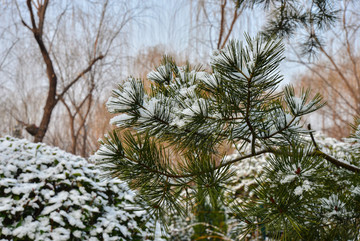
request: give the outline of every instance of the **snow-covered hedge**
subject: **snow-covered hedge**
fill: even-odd
[[[58,149],[41,144],[32,143],[26,140],[21,140],[10,137],[0,138],[0,240],[92,240],[145,240],[150,239],[153,225],[139,206],[135,205],[135,193],[129,190],[126,184],[118,180],[101,180],[99,171],[91,164],[81,157],[75,156]]]

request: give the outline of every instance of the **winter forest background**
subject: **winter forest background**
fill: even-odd
[[[300,124],[311,124],[311,128],[319,134],[319,147],[331,147],[327,154],[341,155],[343,148],[354,150],[347,146],[353,140],[348,139],[347,144],[341,142],[355,132],[351,125],[357,125],[356,118],[360,117],[360,54],[359,50],[360,4],[357,0],[327,1],[310,1],[306,0],[286,1],[178,0],[141,1],[136,0],[70,1],[22,1],[2,0],[0,7],[0,137],[10,136],[35,142],[41,142],[95,162],[94,154],[100,147],[99,139],[114,128],[109,122],[116,123],[115,115],[109,113],[106,104],[114,89],[121,85],[119,94],[128,88],[129,76],[143,79],[144,90],[153,91],[151,74],[162,61],[180,66],[188,64],[192,66],[200,65],[204,71],[214,70],[213,57],[234,39],[246,42],[249,38],[254,39],[261,32],[268,37],[274,33],[284,45],[284,59],[278,68],[284,79],[279,85],[293,84],[296,94],[303,88],[311,88],[311,98],[316,98],[315,93],[320,93],[326,103],[323,107],[302,119]],[[263,170],[266,157],[262,156],[240,165],[236,171],[239,182],[232,187],[236,194],[245,197],[251,196],[248,187],[256,184],[255,179]],[[135,235],[150,237],[151,229],[161,224],[152,220],[141,211],[137,210],[126,216],[138,223],[122,231],[125,236],[136,233],[136,225],[140,223],[147,226]],[[14,141],[10,150],[2,149],[4,159],[20,150],[13,146],[45,153],[53,151],[44,146],[33,146],[25,140],[18,142],[8,138],[0,140],[3,145]],[[90,169],[73,179],[77,181],[98,182],[96,168],[81,158],[81,168]],[[117,188],[105,190],[103,184],[93,184],[94,192],[107,194],[122,189],[124,184],[112,183]],[[135,194],[127,189],[125,195],[118,198],[120,204],[136,203]],[[201,217],[195,215],[199,222],[205,222],[212,218],[220,221],[211,224],[226,232],[219,216]],[[99,199],[99,209],[103,215],[108,215],[117,204],[111,203],[103,208]],[[188,227],[192,228],[192,222],[172,222],[172,230]],[[43,158],[34,162],[29,156],[28,162],[36,169],[41,165],[51,165]],[[56,148],[56,153],[73,165],[77,165],[73,156],[68,156]],[[226,146],[218,151],[224,152],[227,147],[228,160],[239,148]],[[106,224],[100,218],[90,222],[105,228]],[[260,227],[260,235],[252,230],[251,237],[264,238]],[[301,192],[307,189],[307,182],[303,180]],[[199,233],[206,231],[194,228],[192,232]],[[173,60],[163,59],[164,55],[171,56]],[[86,201],[86,205],[92,206],[93,201]],[[70,165],[64,169],[72,173]],[[59,229],[59,235],[68,235]],[[73,240],[83,234],[77,233]],[[173,240],[182,240],[175,235]],[[349,184],[349,190],[356,188]],[[86,195],[93,190],[86,189]],[[309,12],[316,17],[308,17]],[[226,227],[232,225],[227,221]]]
[[[102,59],[93,64],[92,68],[74,83],[55,106],[48,129],[43,141],[78,155],[88,156],[96,150],[98,138],[111,128],[108,124],[110,116],[104,106],[112,88],[128,76],[143,77],[157,65],[164,54],[169,54],[182,64],[188,61],[192,64],[207,63],[213,50],[223,47],[228,40],[233,38],[242,39],[244,31],[254,36],[266,22],[266,12],[261,5],[251,9],[235,9],[234,1],[113,1],[88,2],[84,1],[62,1],[50,2],[44,23],[43,40],[47,47],[54,66],[58,81],[57,93],[63,91],[97,56],[104,55]],[[328,105],[314,115],[313,127],[332,137],[339,139],[350,134],[347,125],[358,112],[358,97],[353,93],[358,79],[358,33],[359,17],[355,11],[357,2],[345,1],[340,4],[339,21],[330,29],[323,32],[322,47],[314,58],[301,55],[302,50],[299,46],[306,36],[300,31],[286,42],[286,59],[282,65],[282,72],[285,76],[285,81],[304,86],[310,86],[324,96]],[[8,134],[33,139],[26,128],[31,129],[31,125],[39,126],[48,91],[48,81],[42,56],[30,30],[21,23],[22,19],[30,25],[30,17],[25,2],[5,1],[1,3],[1,81],[1,135]]]

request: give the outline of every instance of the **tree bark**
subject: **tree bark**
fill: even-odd
[[[35,39],[37,43],[43,58],[46,68],[47,77],[49,81],[49,86],[48,95],[46,101],[42,118],[39,126],[34,136],[34,142],[41,142],[43,139],[48,128],[50,121],[52,112],[57,102],[56,96],[57,78],[53,65],[52,61],[43,41],[43,28],[45,17],[46,10],[48,5],[48,0],[44,0],[44,2],[39,4],[37,9],[38,21],[38,26],[36,23],[34,16],[31,0],[27,0],[27,6],[30,13],[31,22],[32,26],[31,28],[23,22],[33,33]]]
[[[93,65],[99,60],[103,59],[104,55],[100,55],[91,60],[88,66],[82,72],[77,75],[77,77],[70,82],[58,96],[57,93],[57,76],[53,66],[53,62],[47,49],[43,41],[43,30],[45,15],[49,0],[45,0],[41,3],[40,1],[36,7],[38,19],[38,25],[36,23],[31,0],[27,0],[27,7],[30,14],[31,28],[23,19],[22,22],[27,28],[31,30],[37,43],[43,58],[46,68],[47,77],[49,82],[49,88],[47,97],[45,105],[43,109],[43,115],[40,124],[35,131],[31,133],[34,137],[34,142],[42,142],[45,135],[48,129],[51,118],[52,113],[55,107],[59,100],[83,75],[90,71]]]
[[[38,44],[44,60],[46,67],[47,76],[49,81],[49,87],[47,99],[43,110],[44,110],[41,122],[40,123],[39,128],[35,136],[34,142],[41,142],[43,139],[45,135],[49,125],[52,113],[53,110],[57,103],[56,93],[57,81],[57,77],[54,70],[53,65],[48,52],[44,45],[44,44],[41,37],[34,33],[35,38]]]

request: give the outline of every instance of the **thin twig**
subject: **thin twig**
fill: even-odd
[[[319,150],[319,148],[316,142],[312,132],[311,126],[310,122],[307,127],[308,127],[308,129],[310,132],[309,131],[311,139],[314,145],[316,150]]]
[[[74,84],[84,75],[91,70],[93,65],[99,60],[103,59],[105,56],[103,55],[101,55],[91,61],[87,68],[82,71],[82,72],[77,75],[77,77],[70,82],[58,96],[58,99],[60,99],[68,90]]]

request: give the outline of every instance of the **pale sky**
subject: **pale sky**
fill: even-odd
[[[161,45],[164,47],[164,52],[179,53],[185,52],[188,48],[192,49],[189,58],[196,58],[200,56],[203,58],[208,58],[215,47],[215,41],[212,41],[213,45],[205,44],[197,44],[195,47],[190,45],[195,45],[194,37],[205,39],[216,38],[216,32],[214,31],[210,35],[209,28],[195,29],[194,23],[191,23],[190,11],[196,11],[189,0],[152,0],[151,2],[155,7],[149,11],[140,18],[140,26],[135,27],[130,35],[132,38],[132,50],[136,52],[147,47]],[[264,12],[260,9],[245,11],[239,18],[230,38],[238,39],[242,40],[244,33],[248,33],[254,37],[260,30],[265,21],[265,17]],[[304,70],[297,65],[289,63],[285,60],[281,67],[281,72],[284,76],[284,80],[283,85],[291,81],[293,73]]]

